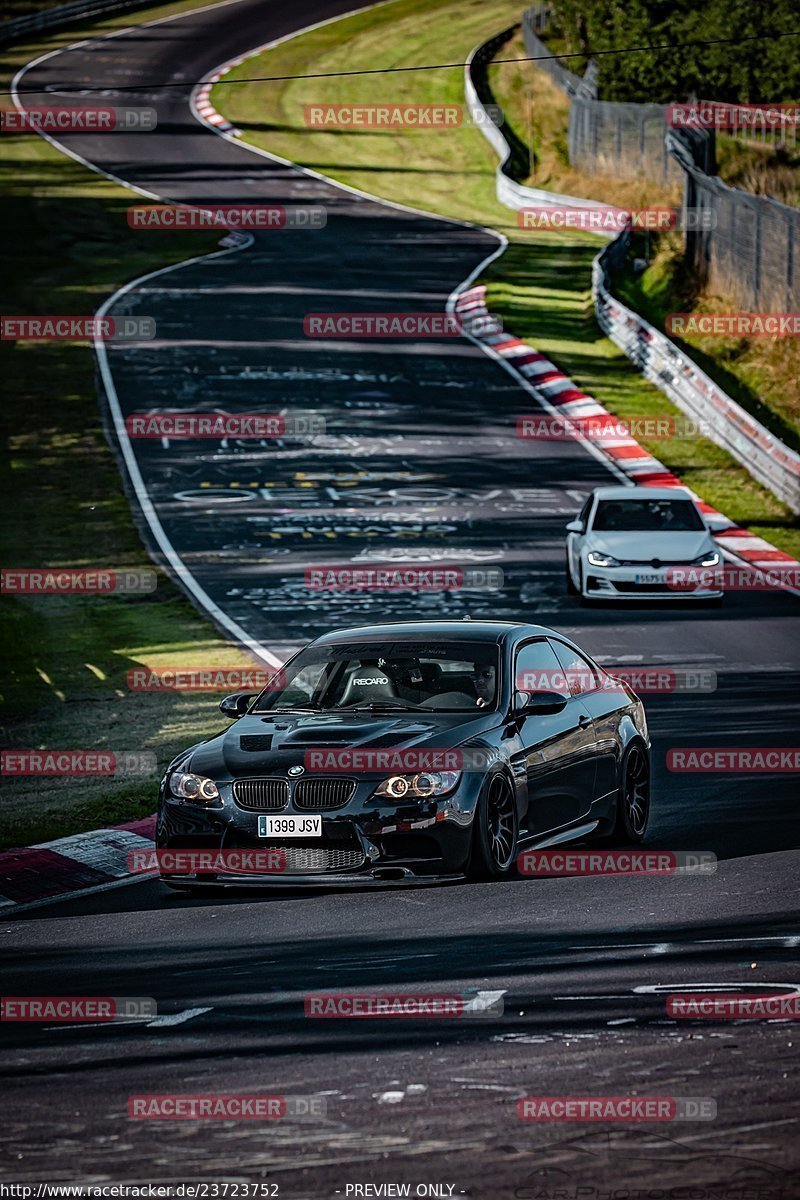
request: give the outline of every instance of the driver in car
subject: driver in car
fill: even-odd
[[[492,702],[495,694],[496,678],[496,668],[490,664],[476,664],[472,674],[472,678],[477,696],[476,705],[482,707]]]

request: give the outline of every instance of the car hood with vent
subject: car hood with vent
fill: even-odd
[[[482,713],[469,710],[462,712],[323,713],[247,715],[234,722],[227,730],[195,748],[184,768],[219,781],[268,774],[284,775],[291,766],[304,765],[306,751],[321,748],[387,748],[450,749],[469,741],[481,745],[481,736],[496,726],[499,719],[498,712]]]

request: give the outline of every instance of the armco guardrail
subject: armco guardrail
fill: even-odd
[[[695,363],[668,338],[611,294],[609,272],[625,258],[629,235],[608,235],[612,240],[594,259],[592,289],[596,315],[601,329],[676,406],[699,425],[714,442],[729,451],[759,482],[768,488],[795,513],[800,512],[800,457],[723,392]],[[502,130],[492,123],[480,94],[485,65],[512,32],[508,30],[473,50],[465,66],[465,100],[475,122],[493,146],[500,159],[496,174],[496,194],[501,203],[515,210],[546,204],[573,205],[588,208],[609,208],[597,202],[526,187],[511,179],[507,173],[513,152]]]
[[[715,442],[730,452],[748,471],[796,513],[800,512],[800,457],[732,400],[685,354],[667,337],[622,303],[610,290],[609,270],[616,255],[625,250],[629,234],[623,233],[594,259],[592,287],[596,315],[601,329],[620,348],[645,376],[659,387],[677,407],[694,421]]]
[[[145,7],[154,4],[157,0],[74,0],[68,4],[40,11],[8,21],[0,22],[0,45],[12,42],[43,29],[50,29],[118,11]]]
[[[499,200],[508,207],[516,210],[533,205],[562,204],[591,209],[609,207],[587,199],[563,195],[523,186],[511,177],[512,149],[502,130],[492,120],[479,94],[475,79],[478,72],[482,72],[499,47],[512,36],[513,29],[508,29],[475,49],[468,58],[465,69],[465,89],[467,106],[474,120],[497,153],[500,160],[496,170],[496,193]]]

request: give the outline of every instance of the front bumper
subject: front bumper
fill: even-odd
[[[322,837],[302,839],[258,836],[258,818],[265,813],[242,808],[234,801],[232,784],[218,783],[222,801],[216,808],[178,801],[162,794],[159,805],[156,836],[157,850],[279,851],[284,865],[278,870],[252,874],[245,872],[160,870],[162,881],[174,884],[279,887],[328,883],[379,884],[429,881],[463,877],[470,853],[472,820],[482,780],[478,773],[465,773],[455,791],[446,797],[400,801],[372,797],[377,780],[359,782],[352,800],[335,811],[321,813]],[[291,802],[275,816],[309,816],[309,809],[297,810]]]
[[[618,602],[649,600],[689,601],[718,599],[723,596],[722,590],[706,588],[685,589],[668,586],[669,568],[653,568],[646,564],[603,568],[590,565],[584,560],[583,567],[583,594],[585,598],[608,599]]]

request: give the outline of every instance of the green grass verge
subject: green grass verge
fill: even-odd
[[[212,101],[254,144],[348,184],[401,203],[490,226],[508,236],[509,248],[486,272],[490,306],[508,328],[553,358],[576,382],[622,419],[676,413],[661,392],[643,379],[596,325],[590,294],[591,262],[600,242],[587,234],[567,236],[519,230],[515,216],[495,198],[495,154],[479,130],[466,126],[448,131],[336,131],[307,128],[304,118],[305,105],[356,102],[462,103],[463,71],[459,69],[267,82],[235,82],[257,75],[289,75],[315,72],[364,70],[463,59],[479,43],[520,18],[515,0],[451,0],[432,8],[426,0],[397,0],[305,34],[242,64],[213,89]],[[800,554],[800,530],[794,516],[725,452],[703,438],[643,443],[710,503],[793,554]],[[514,74],[529,67],[496,67],[491,75],[496,97],[524,141],[524,87]],[[559,156],[547,161],[552,181],[538,185],[553,187]],[[513,57],[519,47],[504,45],[501,57]],[[539,124],[550,122],[546,106],[539,109]]]
[[[212,694],[132,693],[126,686],[126,672],[134,666],[241,666],[250,661],[222,639],[161,572],[156,592],[145,597],[76,598],[0,597],[5,665],[1,685],[4,746],[23,748],[100,748],[153,751],[162,766],[177,750],[225,725]],[[150,567],[124,495],[117,464],[102,432],[93,357],[89,344],[3,342],[1,349],[5,396],[2,415],[7,450],[2,471],[2,560],[4,567]],[[4,312],[15,314],[91,314],[120,284],[147,272],[217,248],[218,237],[202,233],[149,235],[128,229],[125,212],[136,196],[84,168],[35,135],[1,135],[0,166],[5,259]],[[147,815],[154,810],[158,779],[39,779],[6,777],[0,795],[0,846],[27,844]],[[198,1],[121,15],[89,30],[73,27],[36,44],[6,47],[0,57],[4,80],[32,57],[100,29],[109,30],[198,6]]]

